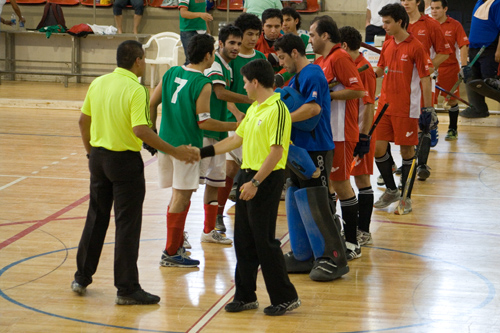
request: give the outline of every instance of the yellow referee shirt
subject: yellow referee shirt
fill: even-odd
[[[102,147],[112,151],[140,151],[142,146],[142,141],[136,137],[133,131],[133,127],[141,125],[147,125],[151,127],[151,123],[149,109],[149,93],[148,89],[140,84],[136,75],[130,71],[123,68],[116,68],[112,73],[99,77],[93,81],[89,88],[81,112],[92,118],[90,131],[91,137],[90,144],[94,147]]]
[[[286,106],[280,99],[280,93],[275,93],[261,104],[254,102],[247,111],[246,116],[237,129],[236,134],[243,138],[243,160],[242,169],[250,169],[258,171],[269,154],[271,145],[279,145],[283,147],[283,156],[273,170],[285,169],[289,147],[291,131],[291,119],[290,114]]]

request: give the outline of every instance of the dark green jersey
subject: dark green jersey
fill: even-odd
[[[168,70],[163,77],[162,86],[162,117],[159,135],[162,139],[175,147],[190,144],[193,146],[201,148],[203,145],[203,132],[198,125],[199,117],[196,113],[196,102],[203,88],[207,84],[211,84],[211,81],[202,72],[183,66],[175,66]]]
[[[224,85],[226,89],[230,90],[233,74],[230,65],[222,58],[217,51],[215,54],[215,60],[210,69],[205,70],[205,76],[211,79],[212,85],[219,84]],[[228,112],[227,107],[227,102],[222,100],[218,99],[216,93],[212,91],[210,102],[210,117],[215,120],[226,121]],[[206,137],[221,140],[227,137],[227,132],[217,132],[204,130],[204,136]]]
[[[245,55],[240,53],[235,60],[231,61],[230,66],[232,68],[233,76],[233,81],[231,87],[231,91],[235,92],[240,94],[247,95],[244,85],[243,77],[240,72],[241,68],[252,60],[261,59],[267,60],[264,54],[256,50],[254,50],[253,54],[249,55]],[[236,103],[237,108],[245,114],[247,110],[251,104],[246,104]],[[236,121],[234,115],[228,111],[227,121]]]

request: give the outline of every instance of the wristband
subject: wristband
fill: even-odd
[[[211,146],[207,146],[200,149],[200,156],[203,160],[203,158],[215,156],[215,150],[213,145],[209,145]]]
[[[90,157],[90,155],[88,154],[86,154],[87,159],[91,158]]]

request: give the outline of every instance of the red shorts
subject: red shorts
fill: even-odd
[[[352,166],[353,158],[354,160],[353,154],[356,143],[348,141],[334,141],[335,145],[334,156],[330,176],[330,180],[335,181],[342,181],[350,179],[350,173]]]
[[[401,117],[393,116],[385,114],[380,121],[375,131],[377,140],[393,142],[397,145],[403,146],[418,145],[418,118]]]
[[[444,89],[450,91],[450,93],[454,85],[458,81],[459,66],[446,66],[444,67],[440,66],[438,71],[437,84]],[[439,90],[439,94],[435,94],[434,104],[437,104],[438,96],[440,95],[445,96],[449,96],[445,93]],[[459,88],[456,92],[451,92],[460,97]],[[450,97],[450,100],[456,100],[452,97]]]
[[[355,164],[351,171],[351,176],[368,175],[372,175],[373,173],[373,169],[375,150],[376,138],[375,133],[371,136],[370,149],[368,153],[363,156],[363,158],[357,161],[357,164]]]

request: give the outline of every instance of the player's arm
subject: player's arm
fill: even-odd
[[[213,20],[213,18],[211,14],[204,12],[193,12],[189,11],[187,7],[180,7],[180,16],[185,19],[193,19],[200,18],[208,22]]]
[[[162,84],[161,80],[159,84],[158,84],[150,98],[150,117],[152,124],[151,130],[156,130],[157,112],[158,107],[162,100]]]
[[[200,160],[199,153],[199,149],[192,147],[183,145],[178,147],[174,147],[168,143],[162,140],[149,126],[145,125],[139,125],[132,128],[135,135],[145,143],[150,146],[158,150],[170,155],[176,159],[190,163]]]
[[[233,150],[241,146],[243,142],[243,140],[239,135],[235,134],[231,136],[230,136],[219,142],[214,145],[215,155],[217,155],[225,153]]]
[[[87,154],[90,154],[91,148],[90,142],[91,138],[90,132],[91,126],[91,117],[83,113],[81,113],[79,121],[79,126],[82,140]]]
[[[365,94],[365,90],[356,66],[352,60],[345,58],[341,58],[335,62],[334,67],[337,74],[337,79],[345,88],[338,91],[334,91],[330,92],[330,96],[332,100],[350,100],[354,99],[363,98]]]
[[[249,99],[248,96],[230,91],[230,90],[226,89],[224,85],[215,83],[213,86],[213,90],[219,100],[227,101],[228,102],[246,104],[252,104],[253,100]]]
[[[364,105],[364,110],[362,122],[360,130],[360,133],[365,134],[367,135],[369,132],[373,122],[375,109],[374,104],[370,103],[368,103]]]
[[[468,57],[469,45],[462,45],[464,46],[460,47],[460,60],[461,66],[466,66],[468,61]]]
[[[237,126],[237,122],[224,122],[210,118],[210,98],[212,90],[211,84],[207,83],[203,88],[196,102],[196,112],[199,117],[198,125],[200,129],[214,131],[223,132],[232,131],[236,130]]]
[[[363,89],[359,90],[355,90],[349,89],[346,88],[339,91],[330,92],[330,96],[332,100],[349,100],[361,98],[364,96],[364,91]]]
[[[371,13],[370,9],[367,9],[366,14],[365,28],[370,25],[371,17]]]
[[[431,107],[433,106],[432,99],[432,85],[431,81],[430,76],[425,76],[420,79],[421,81],[422,90],[424,103],[423,107]]]
[[[377,67],[375,67],[374,70],[376,77],[379,78],[383,76],[384,74],[384,72],[383,68]]]
[[[305,120],[313,117],[317,115],[321,112],[321,106],[312,100],[311,102],[303,104],[302,106],[295,111],[290,114],[291,116],[292,122],[297,122]]]
[[[228,102],[227,107],[229,111],[233,114],[239,124],[244,119],[245,115],[245,113],[241,112],[234,103]]]
[[[439,65],[449,58],[449,54],[436,54],[436,55],[432,61],[432,62],[434,69],[438,69]]]

